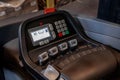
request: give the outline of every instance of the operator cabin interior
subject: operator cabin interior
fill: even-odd
[[[0,3],[0,80],[120,80],[120,22],[120,0],[1,0]]]

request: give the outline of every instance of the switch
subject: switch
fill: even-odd
[[[56,47],[52,47],[54,48],[49,49],[49,55],[52,56],[59,54],[58,53],[58,48]]]
[[[64,51],[68,49],[68,44],[65,42],[59,45],[58,46],[60,50],[60,51]]]
[[[78,44],[77,39],[73,39],[73,40],[68,41],[69,45],[71,48],[77,46]]]
[[[48,60],[49,57],[47,52],[43,52],[45,53],[40,54],[38,57],[40,65],[41,65]]]

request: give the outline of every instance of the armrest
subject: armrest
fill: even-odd
[[[120,44],[119,46],[120,42],[120,25],[112,23],[98,19],[84,18],[82,18],[78,16],[79,17],[77,17],[79,21],[82,25],[87,35],[91,38],[97,41],[106,45],[108,45],[116,49],[120,50]]]

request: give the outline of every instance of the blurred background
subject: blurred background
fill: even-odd
[[[25,14],[29,14],[30,13],[39,11],[44,9],[45,7],[46,9],[46,0],[1,0],[0,3],[0,19],[5,19],[10,17],[14,17]],[[96,18],[98,10],[98,6],[99,0],[55,0],[55,8],[69,11],[70,12],[73,14],[75,14],[75,15],[79,13],[80,14],[82,15],[95,16]]]

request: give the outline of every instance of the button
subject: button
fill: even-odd
[[[52,35],[55,40],[56,36],[56,35],[54,31],[52,31]]]
[[[57,32],[60,33],[61,31],[61,29],[58,29]]]
[[[54,48],[49,49],[49,54],[50,56],[54,56],[54,55],[58,54],[58,48],[56,47],[52,47]]]
[[[46,44],[50,43],[49,42],[48,38],[47,40],[44,40],[45,45]]]
[[[62,23],[66,23],[65,22],[64,18],[63,20],[61,20]]]
[[[64,51],[68,49],[68,46],[66,42],[63,43],[59,45],[58,46],[60,50],[60,51]]]
[[[58,36],[61,37],[63,36],[62,33],[59,33]]]
[[[46,52],[43,53],[38,56],[38,57],[40,65],[42,65],[43,62],[47,60],[48,60],[49,56],[48,58],[48,53]]]
[[[63,26],[63,25],[59,25],[61,29]]]
[[[59,29],[60,27],[61,26],[56,26],[56,29]]]
[[[65,34],[65,32],[62,32],[63,37]]]
[[[40,42],[39,43],[40,46],[44,45],[44,41],[42,41]]]
[[[58,24],[62,24],[62,22],[60,21],[58,21]]]
[[[64,30],[64,28],[61,28],[62,33]]]
[[[64,26],[64,30],[67,30],[69,28],[65,27]]]
[[[58,24],[57,20],[54,24],[57,26]]]
[[[67,34],[69,34],[69,31],[67,30],[64,32]]]
[[[49,27],[52,32],[54,28],[53,28],[52,24],[49,24]]]
[[[65,28],[67,26],[65,22],[63,25]]]
[[[77,39],[73,39],[73,40],[68,41],[70,47],[74,47],[78,45]]]

